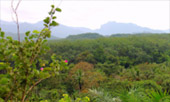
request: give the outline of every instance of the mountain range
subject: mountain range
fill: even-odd
[[[60,38],[65,38],[69,36],[70,35],[76,35],[78,34],[91,32],[92,33],[98,33],[104,36],[108,36],[114,34],[126,34],[145,33],[170,33],[170,30],[156,30],[145,27],[142,27],[132,23],[124,23],[112,22],[108,22],[108,23],[101,25],[102,26],[98,29],[93,30],[88,28],[82,27],[73,27],[60,24],[59,26],[52,28],[52,36],[54,36]],[[27,31],[37,30],[41,30],[43,27],[43,22],[41,21],[34,24],[30,23],[20,23],[20,32],[23,33]],[[3,31],[11,33],[15,33],[17,29],[16,28],[16,24],[14,22],[10,22],[2,21],[1,19],[0,23],[0,27],[1,27]]]

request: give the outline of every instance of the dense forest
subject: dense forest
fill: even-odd
[[[38,86],[33,94],[35,96],[33,99],[38,101],[42,99],[46,99],[52,102],[62,97],[62,94],[67,93],[74,99],[76,97],[81,97],[88,96],[92,102],[170,102],[169,98],[170,72],[170,34],[142,34],[140,35],[133,35],[125,36],[121,35],[118,37],[105,37],[94,39],[75,40],[65,39],[57,41],[53,40],[49,41],[48,45],[50,48],[49,52],[44,56],[41,57],[50,60],[49,56],[53,53],[57,54],[57,59],[64,59],[68,60],[69,69],[64,71],[61,76],[50,79],[44,81]]]
[[[98,38],[103,37],[103,36],[97,33],[82,33],[84,34],[73,35],[69,35],[66,39],[74,40],[79,39],[79,40],[82,39],[94,39]]]
[[[50,40],[46,42],[45,46],[49,47],[45,54],[41,54],[41,60],[35,61],[35,67],[37,70],[44,65],[40,64],[42,62],[48,67],[44,70],[49,70],[49,67],[53,66],[56,62],[63,60],[67,65],[67,69],[60,70],[60,74],[56,76],[51,77],[44,80],[36,86],[30,95],[29,102],[71,102],[75,99],[75,102],[137,102],[170,102],[170,87],[169,89],[170,81],[170,34],[164,34],[122,34],[112,35],[109,37],[105,37],[95,33],[86,33],[88,34],[83,34],[71,36],[64,39],[58,40]],[[6,86],[2,86],[0,89],[1,93],[1,99],[5,98],[5,94],[7,90],[2,89]],[[2,62],[0,62],[1,66],[1,76],[2,78],[6,71],[4,71]],[[7,82],[3,77],[0,81],[1,84]],[[55,57],[49,58],[55,54]],[[29,40],[34,38],[31,38],[28,36]],[[34,31],[35,34],[39,32]],[[12,38],[7,37],[8,40]],[[80,99],[83,101],[77,101]],[[28,32],[25,34],[28,35]],[[50,62],[51,64],[46,63]],[[62,63],[59,64],[62,66]]]

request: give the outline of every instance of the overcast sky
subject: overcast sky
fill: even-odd
[[[163,30],[170,29],[170,1],[168,0],[148,0],[150,1],[144,0],[119,0],[66,0],[62,0],[61,5],[59,0],[23,0],[20,5],[18,9],[19,18],[20,22],[26,22],[35,23],[44,19],[48,14],[49,8],[50,10],[50,5],[54,3],[56,5],[60,4],[60,6],[59,6],[62,10],[62,12],[57,14],[58,19],[56,20],[61,24],[77,27],[85,27],[93,29],[98,29],[101,25],[110,21],[113,21],[125,23],[134,23],[140,26],[147,27],[154,29],[158,29]],[[3,20],[8,21],[12,21],[11,15],[10,4],[10,0],[0,0],[0,19]]]

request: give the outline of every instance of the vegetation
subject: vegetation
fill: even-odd
[[[48,42],[47,46],[51,48],[45,56],[44,54],[44,58],[50,61],[49,57],[54,53],[57,55],[55,59],[68,59],[68,64],[69,70],[62,71],[59,77],[56,77],[45,80],[36,87],[36,91],[32,95],[32,99],[39,101],[43,99],[48,101],[53,102],[62,98],[62,94],[68,93],[71,98],[76,100],[76,97],[84,97],[88,96],[91,102],[170,102],[169,93],[169,82],[170,65],[169,61],[170,53],[170,45],[169,34],[145,34],[140,36],[136,35],[131,35],[127,37],[104,37],[95,39],[73,40],[64,40],[56,41],[52,40]]]
[[[74,35],[70,35],[66,38],[71,40],[82,39],[94,39],[98,38],[103,37],[103,36],[97,33],[83,33],[85,34]]]
[[[47,41],[46,38],[49,38],[51,34],[50,28],[54,26],[58,25],[57,22],[53,21],[57,18],[53,15],[56,11],[60,12],[61,11],[59,8],[55,8],[53,4],[49,13],[50,18],[49,16],[48,18],[44,19],[44,24],[45,28],[40,31],[35,30],[31,32],[29,31],[25,33],[26,36],[24,41],[20,42],[20,36],[18,32],[19,39],[18,40],[14,40],[9,36],[5,38],[5,34],[0,28],[0,60],[1,58],[0,65],[0,70],[2,71],[0,75],[0,83],[1,87],[0,89],[1,93],[0,96],[1,96],[0,100],[2,101],[9,102],[9,101],[14,102],[12,101],[19,102],[23,102],[28,101],[31,93],[36,85],[37,85],[42,81],[48,78],[53,77],[58,75],[60,71],[62,71],[65,67],[67,63],[68,62],[60,61],[55,59],[55,55],[52,55],[51,60],[50,62],[40,57],[42,55],[47,52],[47,47],[44,46],[44,43]]]
[[[123,37],[104,37],[95,39],[73,40],[52,40],[47,42],[46,46],[50,47],[50,50],[46,50],[41,48],[41,52],[46,52],[46,54],[38,54],[41,55],[37,61],[34,61],[31,67],[28,87],[35,84],[37,81],[43,79],[41,83],[35,85],[27,100],[38,102],[77,102],[81,101],[86,102],[84,97],[88,96],[90,102],[170,102],[169,92],[170,64],[169,62],[170,58],[170,38],[169,34],[150,34],[144,35],[131,35]],[[34,42],[35,44],[35,40],[27,40],[19,43],[15,40],[12,40],[9,36],[5,39],[3,38],[4,34],[1,31],[1,41],[6,42],[6,43],[1,44],[1,52],[4,51],[1,55],[1,59],[6,58],[5,56],[9,56],[11,64],[7,64],[5,60],[1,60],[1,82],[1,100],[5,100],[7,93],[11,92],[10,89],[16,88],[13,94],[13,99],[21,99],[22,90],[25,84],[23,81],[29,78],[16,76],[26,76],[23,74],[27,68],[27,64],[22,64],[18,67],[18,63],[31,63],[19,58],[17,54],[21,54],[20,50],[16,50],[10,49],[14,47],[15,49],[20,48],[22,44],[24,50],[21,58],[31,58],[26,54],[31,51],[25,50],[31,48],[26,47]],[[61,66],[68,64],[69,70],[54,70],[58,65]],[[19,80],[17,84],[12,83],[15,79],[11,77],[15,77]],[[2,47],[9,43],[12,42],[12,45],[7,45],[10,47]],[[55,53],[56,57],[49,58]],[[31,35],[30,35],[24,39],[29,39]],[[54,77],[50,77],[51,74],[54,73]],[[43,71],[41,71],[40,67],[43,67]],[[66,59],[65,61],[61,61],[61,59]],[[37,53],[38,50],[33,50]],[[9,53],[5,52],[9,50]],[[58,76],[58,71],[60,73]],[[65,95],[63,99],[63,94]]]
[[[35,30],[31,32],[29,31],[25,33],[24,41],[14,40],[11,36],[5,37],[5,33],[0,29],[0,96],[0,102],[170,102],[170,50],[170,38],[169,34],[151,34],[129,35],[127,36],[123,34],[119,36],[118,35],[111,37],[101,37],[97,34],[87,34],[69,37],[69,39],[47,41],[46,39],[50,37],[51,33],[50,28],[59,24],[53,20],[57,19],[54,15],[56,11],[61,12],[61,9],[57,8],[52,4],[48,17],[44,19],[44,28],[40,31]]]

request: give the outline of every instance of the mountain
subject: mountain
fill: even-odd
[[[105,36],[108,35],[122,33],[120,34],[131,33],[129,34],[138,33],[167,33],[170,31],[168,30],[165,31],[161,30],[155,30],[148,28],[139,26],[135,24],[131,23],[121,23],[113,22],[109,22],[107,23],[102,25],[99,29],[93,30],[87,28],[81,27],[73,27],[67,26],[60,24],[59,26],[52,28],[52,35],[56,37],[63,38],[70,36],[68,35],[73,35],[85,33],[91,32],[92,33],[97,33],[101,34]],[[43,27],[43,23],[42,21],[34,24],[30,23],[20,23],[20,32],[23,33],[29,30],[31,31],[36,29],[37,30],[41,30]],[[12,22],[0,21],[0,26],[4,32],[10,32],[15,33],[16,31],[16,26],[14,22]]]
[[[52,28],[52,35],[60,38],[64,38],[70,35],[78,34],[83,33],[90,32],[91,30],[87,28],[79,27],[71,27],[60,24],[59,26],[55,27]],[[20,23],[20,31],[21,33],[25,33],[26,31],[41,30],[43,27],[43,22],[38,22],[34,24],[28,23]],[[0,21],[1,25],[0,23],[0,27],[1,27],[3,31],[8,32],[16,33],[17,31],[16,26],[17,25],[13,22]]]
[[[18,40],[18,36],[17,33],[5,32],[5,37],[10,36],[15,40]],[[21,33],[20,36],[21,41],[25,39],[25,37],[26,37],[24,33]],[[48,40],[52,40],[61,39],[59,38],[58,38],[52,35],[51,38],[47,38]]]
[[[144,27],[142,27],[132,23],[121,23],[113,22],[109,22],[107,23],[102,25],[99,29],[95,30],[95,32],[100,33],[106,35],[121,33],[127,34],[128,33],[134,34],[137,33],[164,33],[164,31],[159,30],[155,30]]]
[[[165,33],[170,33],[170,29],[168,30],[164,30]]]

